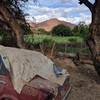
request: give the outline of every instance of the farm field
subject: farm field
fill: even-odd
[[[44,35],[26,35],[25,38],[25,42],[30,44],[34,44],[32,45],[41,43],[46,42],[48,41],[49,42],[54,42],[58,44],[70,43],[75,42],[80,43],[84,42],[83,38],[79,36],[70,36],[62,37],[58,36]]]
[[[84,48],[81,46],[85,44],[85,43],[83,38],[79,36],[63,36],[65,37],[57,36],[45,35],[41,34],[43,35],[38,35],[34,34],[36,35],[26,35],[24,38],[25,41],[28,45],[33,46],[42,44],[48,47],[48,48],[52,48],[54,42],[56,45],[56,50],[54,51],[61,52],[72,53],[76,53],[82,51],[80,52],[88,53],[89,51],[87,47],[85,48]]]

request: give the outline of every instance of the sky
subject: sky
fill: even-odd
[[[84,4],[80,5],[78,0],[38,0],[38,2],[36,3],[33,2],[33,0],[29,0],[25,5],[24,9],[23,7],[24,12],[28,14],[28,16],[26,16],[26,18],[28,21],[32,21],[38,23],[42,22],[46,20],[52,19],[53,18],[57,18],[57,19],[73,23],[73,24],[77,24],[82,21],[83,21],[87,24],[90,24],[91,22],[91,14],[89,10]],[[92,3],[94,3],[94,0],[88,0]]]

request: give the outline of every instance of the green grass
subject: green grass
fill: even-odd
[[[77,46],[77,42],[79,44],[83,43],[82,44],[84,43],[84,39],[82,37],[78,36],[69,36],[63,37],[57,36],[45,35],[41,34],[43,35],[33,35],[35,36],[31,35],[26,35],[24,38],[25,42],[29,44],[30,45],[35,45],[43,43],[47,43],[48,47],[51,47],[52,43],[53,42],[54,42],[59,45],[70,43],[76,43]],[[56,51],[71,53],[76,53],[81,51],[82,52],[88,54],[89,52],[88,48],[74,47],[68,47],[67,46],[66,51],[64,47],[59,47],[55,49],[57,50]]]
[[[32,44],[35,45],[33,44],[38,44],[42,43],[46,41],[47,42],[53,42],[53,41],[58,44],[72,43],[72,42],[76,43],[74,42],[79,43],[83,43],[83,38],[78,36],[70,36],[62,37],[58,36],[44,35],[33,35],[35,36],[31,35],[27,35],[27,37],[26,35],[24,39],[26,43]]]

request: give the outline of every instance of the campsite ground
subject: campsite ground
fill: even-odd
[[[100,100],[100,79],[97,75],[95,71],[93,66],[88,65],[84,65],[76,66],[71,60],[67,58],[63,59],[56,58],[55,61],[57,63],[58,63],[63,67],[67,69],[70,74],[70,81],[72,88],[72,90],[68,98],[68,100]]]

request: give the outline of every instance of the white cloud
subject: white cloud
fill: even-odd
[[[70,2],[78,2],[78,0],[59,0],[63,3]]]
[[[66,8],[68,7],[59,7],[53,8],[53,7],[51,8],[43,6],[34,6],[30,5],[30,9],[28,9],[30,14],[30,17],[26,19],[33,21],[35,21],[32,17],[33,15],[36,20],[36,22],[40,22],[53,18],[58,18],[58,19],[66,21],[77,24],[78,23],[81,21],[85,21],[88,25],[91,21],[91,17],[89,13],[87,12],[89,12],[88,8],[83,6],[84,5],[78,6],[74,6]],[[64,3],[65,2],[69,2],[67,1],[73,2],[71,1],[75,2],[79,0],[59,0]]]
[[[34,13],[41,15],[42,14],[46,14],[52,16],[63,16],[69,14],[80,13],[84,13],[89,11],[88,8],[85,7],[84,9],[83,6],[74,7],[66,8],[64,7],[56,8],[42,7],[35,6],[34,8],[33,6],[31,13],[35,14]]]
[[[63,21],[70,22],[76,24],[77,24],[82,21],[85,21],[87,23],[85,24],[90,24],[91,20],[91,16],[86,15],[84,14],[79,15],[82,17],[65,17],[67,18],[63,17],[61,17],[57,16],[59,17],[54,17],[45,15],[41,15],[35,16],[36,22],[39,23],[53,18],[56,18]]]
[[[85,21],[87,25],[88,24],[91,23],[91,15],[85,15],[87,14],[80,13],[80,19],[81,21]]]
[[[25,18],[27,21],[28,22],[34,21],[34,19],[30,16],[26,16]]]
[[[37,23],[45,21],[49,19],[50,19],[52,18],[46,15],[39,15],[34,17],[35,18]]]

